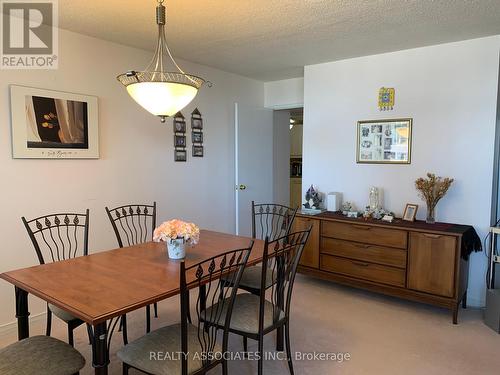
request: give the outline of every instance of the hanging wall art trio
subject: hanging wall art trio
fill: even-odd
[[[174,160],[177,162],[187,162],[187,151],[186,120],[184,116],[180,111],[174,117],[173,125],[174,129]],[[191,131],[192,153],[192,157],[204,157],[203,134],[203,119],[200,111],[196,108],[191,114]]]

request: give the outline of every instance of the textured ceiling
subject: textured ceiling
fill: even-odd
[[[176,57],[265,81],[302,76],[305,65],[447,42],[469,39],[500,33],[500,0],[167,0],[167,37],[173,53]],[[135,47],[152,50],[155,44],[156,32],[154,15],[156,2],[151,0],[59,0],[60,27],[73,31]]]

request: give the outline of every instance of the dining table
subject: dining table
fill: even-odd
[[[199,243],[187,248],[185,260],[169,259],[165,243],[148,242],[132,246],[94,253],[90,255],[11,271],[0,274],[1,278],[14,285],[16,301],[16,313],[19,340],[29,337],[29,316],[28,295],[31,294],[68,312],[77,318],[88,324],[92,345],[92,365],[96,374],[103,375],[108,374],[110,339],[118,320],[127,313],[180,294],[180,262],[185,262],[186,267],[203,261],[231,250],[248,248],[253,238],[206,230],[201,230]],[[264,241],[255,239],[247,266],[254,265],[262,261],[264,249]]]

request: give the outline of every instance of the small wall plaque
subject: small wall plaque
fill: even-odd
[[[395,89],[393,88],[388,88],[382,87],[379,91],[378,103],[380,111],[384,111],[393,110],[395,102]]]

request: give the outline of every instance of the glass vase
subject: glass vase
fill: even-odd
[[[428,204],[427,208],[427,212],[426,223],[430,224],[434,224],[435,222],[435,205],[433,206],[429,206]]]

